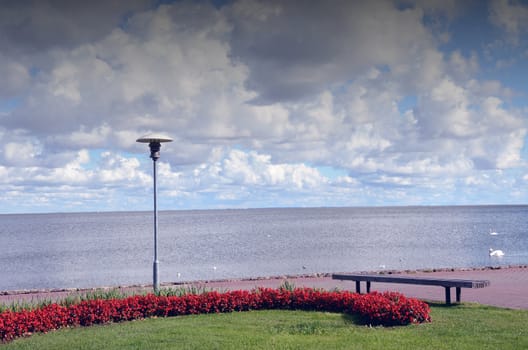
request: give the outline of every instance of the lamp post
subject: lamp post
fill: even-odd
[[[154,251],[153,274],[153,286],[155,294],[159,291],[159,263],[158,259],[157,236],[158,229],[157,208],[157,196],[156,173],[156,161],[160,158],[160,153],[161,143],[166,142],[170,142],[174,140],[164,135],[160,134],[150,134],[142,137],[136,140],[137,142],[144,143],[148,143],[151,153],[150,157],[153,161],[153,194],[154,210],[153,208],[154,216]]]

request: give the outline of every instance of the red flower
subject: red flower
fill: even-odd
[[[284,309],[313,310],[357,314],[366,322],[370,324],[391,326],[426,322],[430,321],[430,310],[427,304],[416,299],[408,298],[401,294],[391,292],[379,293],[375,292],[364,295],[348,292],[329,292],[306,288],[292,290],[262,288],[251,291],[210,292],[199,295],[172,296],[168,297],[150,294],[145,296],[133,296],[122,299],[98,300],[84,301],[67,307],[56,304],[47,305],[41,308],[16,312],[6,311],[0,314],[0,341],[6,342],[18,337],[29,335],[36,332],[44,332],[69,326],[88,326],[95,324],[126,321],[156,316],[161,317],[206,313],[213,313],[267,309]]]

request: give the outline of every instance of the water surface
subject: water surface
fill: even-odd
[[[385,269],[411,269],[491,266],[528,264],[528,206],[489,206],[459,207],[322,208],[258,209],[236,210],[167,211],[159,212],[159,239],[160,281],[168,282],[212,279],[257,277],[321,272],[366,271]],[[77,288],[152,283],[153,229],[152,212],[113,212],[108,213],[30,214],[0,215],[0,263],[1,269],[0,290],[55,288]],[[502,258],[490,258],[487,251],[491,247],[503,250],[506,255]],[[490,230],[499,234],[490,236]]]

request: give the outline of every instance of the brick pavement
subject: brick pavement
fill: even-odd
[[[446,270],[430,272],[409,272],[404,274],[433,278],[445,278],[489,280],[491,285],[485,288],[475,289],[462,288],[461,297],[462,302],[473,302],[501,307],[520,309],[528,309],[528,266],[495,269],[487,268],[480,269]],[[250,289],[258,286],[275,288],[281,285],[286,280],[298,287],[311,287],[327,289],[337,288],[341,290],[350,290],[355,291],[355,283],[351,281],[336,281],[327,276],[322,277],[306,277],[269,279],[254,281],[243,281],[213,282],[198,284],[207,288],[226,289]],[[371,283],[371,291],[398,291],[409,297],[414,297],[426,300],[445,302],[445,291],[443,287],[384,283]],[[454,287],[451,292],[453,301],[455,299]],[[365,283],[361,284],[362,291],[365,291]]]
[[[485,280],[490,280],[490,286],[480,289],[472,289],[462,288],[461,302],[473,302],[501,307],[528,310],[528,266],[520,266],[495,269],[490,268],[476,269],[443,270],[428,272],[421,271],[417,272],[404,272],[415,276]],[[224,291],[242,289],[252,289],[258,287],[277,288],[286,281],[297,287],[309,287],[326,289],[355,290],[354,282],[333,280],[327,274],[318,276],[295,276],[264,278],[260,279],[198,282],[188,283],[184,285]],[[396,284],[372,283],[371,290],[384,291],[398,291],[407,296],[434,301],[445,302],[445,292],[443,287]],[[36,291],[27,293],[0,293],[0,303],[7,304],[17,302],[61,299],[73,294],[89,292],[91,290],[62,290],[60,291]],[[131,292],[151,291],[149,286],[132,286],[119,289],[124,292]],[[181,284],[164,284],[163,287],[181,287]],[[456,299],[452,290],[452,300]],[[363,291],[365,288],[363,282],[362,284]]]

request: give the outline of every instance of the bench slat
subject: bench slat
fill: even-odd
[[[452,279],[441,279],[433,278],[417,277],[378,275],[352,274],[333,274],[331,279],[341,280],[364,281],[371,282],[411,284],[422,285],[431,285],[447,287],[470,288],[483,288],[489,286],[490,282],[487,280],[474,280]]]

